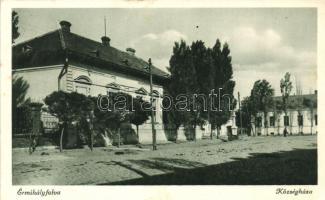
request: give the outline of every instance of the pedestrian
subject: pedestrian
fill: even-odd
[[[284,131],[284,137],[286,137],[288,133],[287,128],[285,128]]]

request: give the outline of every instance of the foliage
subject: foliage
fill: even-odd
[[[211,70],[209,74],[210,78],[207,80],[210,80],[211,84],[210,88],[214,89],[218,89],[221,93],[217,94],[221,96],[226,95],[230,96],[232,101],[227,103],[227,99],[221,98],[221,102],[219,102],[221,106],[221,110],[212,112],[210,112],[210,122],[212,125],[212,129],[217,128],[219,129],[221,125],[227,122],[232,113],[229,107],[232,109],[236,106],[236,101],[233,95],[235,85],[235,81],[232,80],[233,71],[232,68],[232,62],[231,64],[232,59],[230,55],[230,51],[229,47],[226,42],[221,49],[221,43],[217,39],[215,44],[211,51],[212,63]],[[232,105],[227,105],[230,103]]]
[[[15,75],[13,76],[12,87],[12,121],[13,133],[27,133],[30,131],[31,127],[30,107],[27,105],[30,103],[30,99],[25,97],[29,88],[29,84],[21,77]]]
[[[83,141],[88,140],[85,138],[89,138],[89,130],[94,130],[95,134],[100,134],[107,135],[104,133],[109,133],[108,136],[112,138],[117,134],[122,123],[132,123],[138,126],[144,123],[148,118],[150,112],[147,110],[141,109],[150,107],[149,103],[140,98],[132,99],[131,95],[120,92],[118,93],[110,93],[108,99],[101,101],[102,107],[108,108],[105,111],[101,110],[97,105],[98,98],[87,96],[75,92],[69,93],[61,91],[56,91],[46,97],[44,101],[48,107],[47,110],[53,115],[57,117],[63,126],[74,123],[79,127],[80,137]],[[128,130],[121,129],[121,134],[127,136],[131,129],[132,128],[128,128]],[[123,130],[126,134],[122,134]],[[130,126],[123,126],[125,127],[132,127]]]
[[[241,108],[242,126],[244,128],[252,128],[250,127],[251,121],[251,117],[254,115],[255,107],[250,99],[250,97],[245,97],[241,102]],[[238,127],[240,124],[239,113],[237,114],[236,112],[236,121]]]
[[[23,77],[19,77],[16,75],[13,76],[12,87],[12,105],[13,109],[14,109],[23,105],[30,102],[30,99],[25,97],[29,88],[29,86],[28,82],[23,79]]]
[[[18,38],[20,34],[18,30],[19,17],[17,12],[16,11],[12,11],[12,43],[14,43],[14,40]]]
[[[281,79],[280,83],[280,87],[282,96],[283,104],[283,109],[285,113],[286,116],[287,114],[287,110],[288,102],[287,102],[293,87],[292,84],[292,82],[290,80],[290,76],[291,76],[289,72],[286,72],[284,79]]]
[[[189,46],[182,40],[180,43],[176,42],[173,50],[173,54],[170,60],[170,66],[169,70],[171,74],[171,80],[167,89],[169,94],[173,97],[175,103],[175,97],[180,94],[185,94],[187,97],[189,108],[185,111],[173,110],[166,114],[167,118],[165,121],[172,122],[178,128],[180,124],[190,127],[195,128],[196,125],[201,125],[205,121],[210,122],[214,128],[226,123],[229,118],[231,113],[228,109],[228,104],[224,99],[221,103],[220,101],[222,109],[218,111],[212,111],[210,105],[211,103],[208,97],[208,102],[204,102],[201,98],[195,98],[194,94],[204,94],[207,98],[213,88],[217,92],[221,87],[222,94],[230,95],[232,99],[230,107],[234,107],[235,102],[233,96],[233,91],[235,83],[232,79],[232,67],[229,47],[227,43],[224,44],[222,48],[219,40],[217,40],[213,48],[207,48],[203,41],[195,41]],[[194,100],[196,104],[196,109],[193,109]]]
[[[264,80],[259,80],[255,82],[252,90],[251,91],[251,97],[250,97],[257,110],[259,110],[263,111],[264,117],[264,127],[267,128],[268,121],[267,116],[267,109],[273,104],[273,100],[274,90],[271,85],[267,80],[263,79]]]
[[[303,98],[303,105],[308,108],[310,109],[314,109],[317,108],[317,101],[312,99],[307,98]]]
[[[170,60],[170,66],[169,70],[171,74],[171,79],[170,83],[167,88],[168,92],[172,97],[174,102],[176,102],[176,96],[180,94],[185,94],[188,98],[190,106],[194,101],[192,94],[198,92],[197,84],[195,76],[196,76],[196,72],[195,67],[193,63],[193,60],[190,47],[186,43],[183,39],[180,43],[176,42],[173,50],[173,54]],[[195,120],[196,116],[195,110],[191,109],[191,112],[185,111],[181,111],[172,109],[169,115],[178,120],[174,122],[174,125],[178,127],[179,124],[176,122],[178,121],[187,126],[191,126]]]
[[[261,111],[265,112],[269,107],[269,105],[272,105],[272,98],[274,94],[274,90],[270,84],[269,82],[264,79],[263,80],[259,80],[255,82],[252,90],[251,91],[251,98],[252,102],[255,106],[256,110],[254,110],[254,113],[258,112],[256,111]]]
[[[312,128],[314,123],[314,110],[317,109],[317,100],[307,98],[303,98],[303,105],[307,107],[308,108],[310,113],[311,127],[310,133],[312,134],[313,130]]]
[[[101,110],[96,106],[94,110],[94,115],[95,117],[94,122],[96,129],[102,134],[109,133],[109,137],[114,138],[118,133],[119,127],[122,136],[128,137],[129,133],[133,133],[131,126],[125,125],[131,123],[137,126],[137,135],[138,133],[138,126],[142,124],[149,119],[150,111],[145,108],[150,108],[150,104],[139,97],[135,98],[128,94],[120,92],[116,93],[110,93],[109,97],[106,101],[102,101],[102,107],[105,107],[109,109],[106,111]],[[91,97],[93,102],[97,103],[97,97]],[[122,100],[125,106],[122,106]],[[124,124],[123,127],[125,128],[121,128],[122,124]]]
[[[94,108],[94,103],[88,98],[84,95],[76,92],[69,93],[61,91],[54,91],[54,92],[47,96],[44,100],[45,103],[48,107],[48,112],[57,117],[62,122],[70,123],[73,121],[80,121],[86,117],[89,117],[91,112]]]
[[[69,127],[76,126],[82,129],[78,130],[79,141],[79,145],[86,143],[86,138],[90,138],[91,128],[89,123],[93,118],[93,110],[95,105],[93,101],[89,98],[82,94],[75,92],[68,93],[63,91],[55,91],[47,96],[44,100],[45,104],[47,105],[47,109],[49,113],[57,117],[61,125],[61,139],[63,136],[63,132]],[[60,140],[60,150],[62,150],[63,142],[64,141]],[[66,133],[64,137],[67,137]]]
[[[137,129],[137,137],[138,135],[138,126],[143,124],[144,123],[149,119],[150,113],[151,111],[146,110],[143,108],[147,108],[150,107],[150,103],[145,101],[140,97],[138,97],[133,99],[133,109],[131,117],[131,123],[135,125],[136,125]]]

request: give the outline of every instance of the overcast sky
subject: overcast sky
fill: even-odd
[[[244,96],[248,96],[255,80],[266,79],[272,84],[276,95],[280,95],[279,81],[288,70],[294,75],[293,82],[297,79],[301,83],[303,93],[309,93],[317,88],[317,56],[317,10],[313,8],[290,8],[286,9],[272,8],[246,8],[242,9],[236,8],[191,9],[173,9],[161,8],[159,9],[16,9],[20,17],[19,28],[21,35],[16,41],[16,43],[38,36],[52,30],[59,28],[58,21],[65,20],[72,22],[71,31],[97,41],[104,35],[104,15],[107,19],[107,34],[111,39],[111,45],[121,50],[132,47],[136,50],[136,55],[146,60],[150,57],[155,65],[166,71],[174,42],[183,39],[189,44],[194,40],[203,40],[207,46],[212,47],[217,39],[229,43],[233,60],[234,76],[236,83],[236,96],[238,90]]]

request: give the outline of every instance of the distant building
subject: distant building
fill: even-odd
[[[317,134],[318,117],[317,110],[317,90],[314,94],[300,95],[294,95],[289,97],[288,102],[287,117],[282,109],[268,109],[267,114],[267,128],[264,127],[264,113],[260,111],[257,115],[257,118],[252,120],[252,126],[253,126],[251,135],[283,135],[285,128],[286,128],[289,135]],[[273,102],[281,104],[282,100],[282,96],[278,96],[273,98]]]

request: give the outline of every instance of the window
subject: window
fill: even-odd
[[[315,124],[317,127],[318,123],[318,117],[316,113],[315,118]]]
[[[256,126],[258,127],[262,127],[262,117],[257,117],[256,122]]]
[[[120,89],[120,85],[117,84],[113,82],[107,85],[106,86],[107,90],[107,94],[108,96],[112,96],[112,93],[118,93]]]
[[[32,51],[32,47],[28,45],[24,45],[22,48],[22,52],[24,53],[28,53]]]
[[[270,126],[273,127],[275,126],[275,120],[274,116],[272,116],[269,118],[270,122]]]
[[[75,91],[78,93],[83,94],[87,96],[90,95],[90,87],[92,83],[90,79],[86,76],[79,76],[78,78],[74,79],[75,85]]]
[[[82,94],[86,95],[86,96],[90,94],[90,88],[86,86],[81,86],[77,85],[76,88],[76,92]]]
[[[289,116],[284,116],[284,126],[289,126]]]
[[[298,115],[298,126],[303,126],[303,115]]]
[[[107,94],[110,98],[114,93],[118,93],[119,91],[120,90],[112,89],[109,89],[107,90]]]

